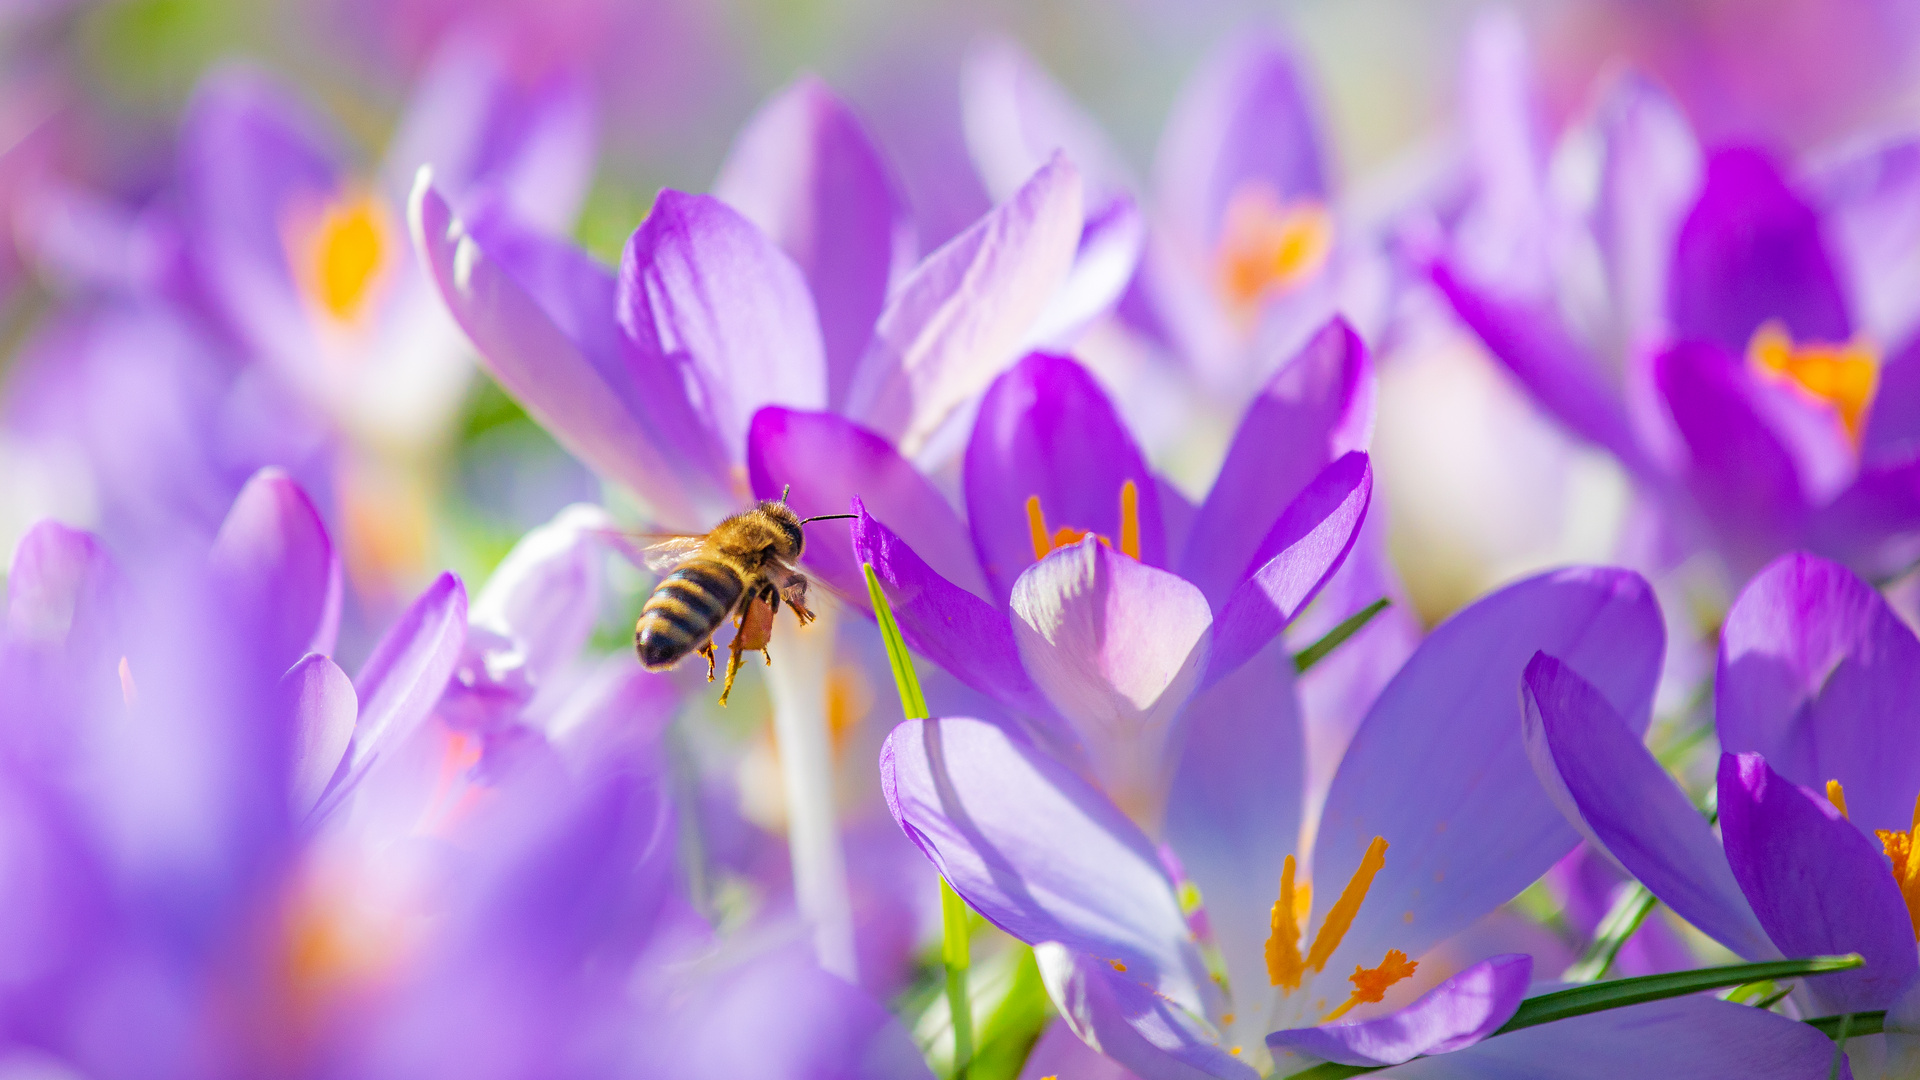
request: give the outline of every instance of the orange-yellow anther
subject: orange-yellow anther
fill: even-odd
[[[1323,970],[1326,962],[1337,948],[1358,912],[1375,876],[1384,866],[1384,854],[1388,846],[1383,837],[1375,836],[1345,888],[1328,911],[1314,940],[1306,960],[1307,965],[1318,971]]]
[[[1795,343],[1786,328],[1777,321],[1769,321],[1757,329],[1750,339],[1747,352],[1750,365],[1765,376],[1789,382],[1810,397],[1834,407],[1848,435],[1858,444],[1866,414],[1876,389],[1879,367],[1879,352],[1869,343],[1860,339],[1845,343]]]
[[[1826,783],[1826,794],[1829,801],[1845,818],[1850,816],[1848,810],[1843,787],[1838,779],[1832,779]]]
[[[1875,830],[1892,865],[1892,873],[1904,900],[1917,941],[1920,941],[1920,798],[1917,798],[1910,831]]]
[[[1025,504],[1029,526],[1031,539],[1036,561],[1043,559],[1053,549],[1038,494],[1029,496]]]
[[[1383,1001],[1387,988],[1413,975],[1418,966],[1418,961],[1410,961],[1404,952],[1397,950],[1388,950],[1379,966],[1370,969],[1357,966],[1350,980],[1356,988],[1347,1001],[1322,1018],[1322,1023],[1333,1022],[1358,1004]]]
[[[1126,555],[1137,560],[1140,556],[1140,540],[1138,502],[1138,490],[1133,480],[1129,479],[1123,483],[1120,493],[1120,523],[1119,548]]]
[[[1292,854],[1284,858],[1278,900],[1273,904],[1270,915],[1270,935],[1265,946],[1265,957],[1271,985],[1284,987],[1288,992],[1298,989],[1305,971],[1305,964],[1299,952],[1302,918],[1298,910],[1298,897],[1295,891],[1296,862]]]
[[[1313,276],[1324,265],[1333,247],[1334,219],[1323,205],[1309,198],[1284,203],[1269,185],[1256,182],[1245,184],[1234,192],[1225,211],[1215,257],[1219,287],[1231,307],[1244,311],[1273,296],[1292,289]]]

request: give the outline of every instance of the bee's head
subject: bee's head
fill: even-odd
[[[784,502],[775,500],[763,500],[758,508],[779,526],[783,543],[776,541],[776,553],[781,559],[790,561],[799,558],[804,548],[804,533],[801,520]]]

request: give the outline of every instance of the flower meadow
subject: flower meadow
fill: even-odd
[[[1920,1079],[1920,15],[1889,0],[1169,3],[714,0],[0,0],[0,1080],[384,1077],[843,1080]]]

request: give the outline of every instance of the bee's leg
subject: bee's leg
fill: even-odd
[[[805,626],[815,620],[815,616],[805,603],[808,586],[805,578],[797,575],[779,593],[793,610],[800,623]]]
[[[697,654],[705,658],[708,665],[707,681],[711,683],[715,678],[715,670],[716,662],[715,651],[712,639],[710,638],[697,650]]]
[[[726,669],[722,692],[719,698],[719,704],[724,707],[727,703],[737,674],[741,667],[744,650],[741,647],[740,636],[736,634],[734,641],[730,647],[729,658]]]

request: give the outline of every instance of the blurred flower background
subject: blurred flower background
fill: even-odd
[[[1831,585],[1793,610],[1884,608],[1867,639],[1908,649],[1920,605],[1920,9],[1890,0],[1298,0],[1272,3],[1055,0],[0,0],[0,546],[10,557],[0,704],[0,1076],[1242,1076],[1327,1047],[1267,1034],[1317,1022],[1274,965],[1295,865],[1317,864],[1316,926],[1375,832],[1356,808],[1389,804],[1458,838],[1391,841],[1424,874],[1478,842],[1507,856],[1401,907],[1383,900],[1317,963],[1415,957],[1382,1009],[1474,971],[1489,955],[1530,954],[1536,981],[1573,965],[1634,874],[1666,902],[1617,955],[1627,974],[1809,952],[1732,896],[1719,934],[1537,784],[1572,752],[1522,743],[1568,694],[1635,732],[1693,801],[1760,775],[1908,800],[1920,775],[1864,780],[1737,726],[1723,634],[1803,549]],[[806,526],[819,624],[780,626],[723,711],[696,669],[643,671],[628,636],[657,579],[637,550],[775,496],[804,513],[860,516]],[[933,716],[959,717],[950,781],[911,744],[868,585],[892,601]],[[1453,754],[1527,796],[1496,808],[1421,778]],[[975,909],[969,1018],[946,991],[956,915],[940,875]],[[1728,1071],[1825,1063],[1788,1035],[1762,1058],[1691,1047]],[[934,790],[971,776],[997,808],[977,828]],[[1674,1013],[1645,1022],[1764,1044],[1726,1017]],[[1856,1075],[1901,1075],[1893,1036],[1854,1053]],[[1436,730],[1484,740],[1409,757]],[[1839,1009],[1804,994],[1781,1008],[1800,1019]]]

